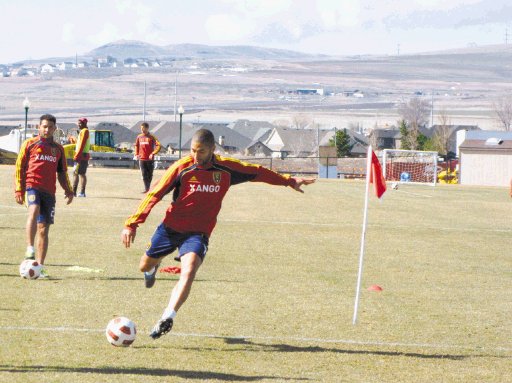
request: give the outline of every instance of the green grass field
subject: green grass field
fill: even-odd
[[[512,259],[511,255],[512,202],[505,188],[463,187],[458,185],[418,186],[407,185],[387,192],[382,202],[370,196],[365,261],[358,324],[352,325],[364,199],[363,181],[322,180],[306,188],[304,195],[287,188],[252,183],[234,186],[227,196],[204,263],[199,272],[190,297],[178,315],[172,332],[156,341],[147,336],[166,305],[176,276],[160,273],[154,289],[145,289],[138,268],[139,258],[169,202],[169,195],[158,205],[138,232],[134,246],[126,251],[119,239],[125,218],[134,211],[141,198],[142,181],[137,170],[89,169],[88,197],[66,205],[59,189],[55,224],[51,229],[47,266],[52,279],[31,281],[20,278],[17,269],[24,255],[26,209],[16,204],[13,195],[13,166],[0,166],[0,237],[2,252],[0,264],[0,382],[190,382],[194,381],[277,382],[509,382],[512,378]],[[131,348],[115,348],[108,343],[103,332],[111,317],[125,315],[138,324],[138,337]],[[368,286],[376,284],[384,288],[382,292],[367,291]],[[162,266],[176,266],[176,262],[168,256]],[[97,271],[73,270],[74,265]]]

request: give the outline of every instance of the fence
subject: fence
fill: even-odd
[[[283,158],[261,157],[250,157],[238,158],[242,161],[255,164],[259,164],[279,173],[285,173],[293,175],[318,175],[320,161],[327,166],[336,166],[337,178],[364,178],[366,171],[366,158],[348,158],[320,157],[316,157],[287,157]]]

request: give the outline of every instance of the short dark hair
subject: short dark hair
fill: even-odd
[[[208,146],[211,147],[215,146],[215,139],[213,134],[210,130],[206,129],[198,129],[194,134],[191,141],[195,141]]]
[[[56,124],[56,117],[50,114],[45,114],[40,117],[40,123],[44,120],[50,121]]]
[[[148,128],[149,130],[149,124],[147,122],[143,122],[142,124],[141,122],[141,127]]]

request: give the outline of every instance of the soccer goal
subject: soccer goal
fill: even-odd
[[[391,181],[399,183],[410,183],[425,184],[435,186],[437,179],[437,163],[438,153],[433,151],[402,150],[386,149],[383,152],[383,172],[387,181]]]

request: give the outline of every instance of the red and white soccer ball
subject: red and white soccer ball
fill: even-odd
[[[26,259],[20,265],[19,270],[20,276],[26,279],[35,279],[39,278],[42,269],[42,265],[38,263],[38,262],[34,260]]]
[[[108,342],[114,346],[123,347],[127,347],[131,345],[135,340],[136,336],[136,327],[134,322],[129,319],[125,317],[116,317],[111,320],[108,324],[106,330],[106,335]]]

